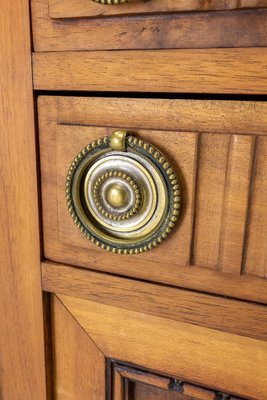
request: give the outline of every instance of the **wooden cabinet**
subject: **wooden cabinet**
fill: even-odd
[[[0,399],[8,400],[267,400],[267,253],[266,246],[267,224],[267,108],[265,96],[267,92],[267,1],[133,0],[121,5],[102,5],[90,0],[31,0],[31,36],[28,1],[12,2],[4,0],[1,20],[0,52],[2,97],[0,105],[1,139],[1,234],[0,259],[3,288],[0,295],[1,317],[1,380]],[[127,171],[125,179],[134,191],[135,199],[147,200],[152,192],[155,205],[161,201],[160,192],[166,204],[160,218],[163,228],[159,236],[156,223],[150,234],[138,236],[134,247],[109,246],[110,236],[98,241],[99,218],[92,234],[74,212],[70,188],[73,183],[71,172],[88,153],[96,154],[96,147],[101,147],[100,161],[106,157],[106,143],[113,143],[114,164],[132,142],[130,157],[140,157],[147,162],[144,174],[151,173],[151,188],[161,172],[163,190],[141,191]],[[86,202],[86,196],[79,186],[76,199]],[[95,185],[91,193],[97,203]],[[157,169],[150,165],[158,159]],[[113,171],[107,169],[106,174],[113,177]],[[154,220],[149,213],[146,221]],[[135,201],[136,211],[140,202]]]

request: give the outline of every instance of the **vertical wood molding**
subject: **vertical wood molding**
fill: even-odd
[[[196,213],[194,239],[194,264],[216,270],[217,270],[220,245],[221,223],[224,206],[224,202],[225,172],[227,168],[228,153],[230,141],[230,135],[225,135],[208,134],[201,136],[200,143],[198,170],[198,177],[196,197]]]
[[[0,41],[1,54],[0,63],[0,181],[1,185],[0,196],[1,211],[0,216],[0,260],[1,272],[0,313],[1,317],[0,346],[1,383],[0,396],[4,400],[13,399],[42,400],[46,399],[45,388],[45,377],[40,267],[37,185],[36,176],[36,164],[31,63],[29,5],[28,0],[5,0],[1,2],[0,23],[1,30]]]
[[[267,142],[266,137],[259,137],[256,143],[255,160],[255,164],[252,176],[251,201],[248,215],[247,234],[246,243],[243,272],[247,274],[256,274],[267,279],[267,251],[266,246],[267,224],[267,207],[266,203],[267,189],[266,175],[267,171]]]
[[[243,253],[245,230],[247,216],[247,212],[249,204],[249,193],[251,181],[251,171],[253,160],[255,138],[251,136],[247,136],[233,135],[231,138],[226,176],[223,211],[222,216],[220,242],[219,269],[223,272],[234,273],[239,275],[241,271]]]

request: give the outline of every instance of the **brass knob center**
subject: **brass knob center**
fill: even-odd
[[[128,193],[126,188],[120,184],[114,183],[109,186],[106,191],[106,199],[107,201],[112,207],[117,208],[125,207],[128,203],[129,199],[128,198]]]

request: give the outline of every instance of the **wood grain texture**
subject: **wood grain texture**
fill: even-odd
[[[44,242],[45,257],[51,260],[98,270],[210,292],[262,302],[266,302],[266,281],[250,276],[239,276],[244,246],[244,229],[247,218],[248,189],[250,178],[246,171],[250,170],[252,161],[250,152],[253,141],[252,136],[244,135],[240,136],[190,132],[175,132],[194,108],[195,101],[161,100],[157,108],[157,101],[140,100],[106,99],[42,97],[39,100],[39,117],[41,156]],[[178,171],[182,181],[184,205],[180,223],[174,233],[167,241],[157,248],[140,256],[132,256],[122,257],[104,252],[86,240],[72,222],[65,204],[65,178],[69,165],[76,154],[90,141],[112,131],[111,126],[114,121],[116,127],[130,128],[135,125],[153,127],[149,130],[138,129],[137,133],[149,140],[166,152]],[[216,119],[210,124],[221,132],[221,121],[229,115],[227,110],[229,102],[218,102],[212,107],[210,115],[216,115]],[[238,113],[240,121],[246,110],[254,110],[248,121],[249,126],[253,126],[253,119],[257,124],[257,115],[261,115],[265,106],[259,107],[260,103],[247,103],[244,109],[241,101]],[[197,129],[197,125],[202,117],[201,112],[191,114],[190,125],[192,130]],[[201,158],[206,151],[208,159],[213,160],[213,166],[205,168]],[[159,131],[158,126],[164,125],[164,115],[170,131]],[[203,111],[209,107],[209,102],[197,102],[199,112],[201,103]],[[205,182],[209,182],[201,199],[201,193]],[[202,121],[198,128],[209,129]],[[209,185],[210,175],[214,176],[214,183]],[[144,111],[139,115],[137,110],[147,110],[147,119]],[[219,199],[214,194],[214,188],[219,191]],[[238,109],[238,102],[234,102],[233,109]],[[121,103],[122,115],[117,112]],[[96,126],[101,122],[109,127]],[[199,149],[197,145],[199,135],[201,139]],[[204,241],[209,232],[210,240]],[[205,143],[211,147],[202,148]],[[238,121],[233,126],[234,133]],[[196,168],[199,176],[196,181]],[[213,208],[213,217],[209,217]],[[176,119],[169,118],[176,114]],[[217,175],[222,180],[217,182]],[[235,201],[236,209],[231,203]],[[195,193],[198,200],[194,201]],[[201,225],[199,221],[200,215],[202,220]],[[207,267],[215,269],[210,271]]]
[[[40,90],[114,91],[190,93],[221,93],[244,94],[267,94],[267,69],[266,50],[259,48],[251,48],[249,49],[221,49],[175,50],[157,51],[149,50],[145,52],[139,51],[116,51],[82,52],[66,52],[34,53],[33,58],[34,88]]]
[[[49,4],[49,15],[53,18],[98,17],[117,15],[155,13],[166,13],[184,11],[196,11],[240,9],[244,8],[267,7],[266,2],[262,0],[260,1],[251,0],[243,1],[231,0],[223,1],[211,0],[206,1],[198,0],[181,0],[178,2],[175,0],[154,0],[147,3],[146,0],[132,0],[127,4],[117,5],[116,7],[104,6],[103,5],[85,0],[66,0],[63,2],[59,0],[48,0]]]
[[[217,135],[210,134],[201,136],[199,155],[196,205],[196,213],[194,234],[195,242],[194,240],[193,262],[197,265],[213,269],[217,269],[219,258],[220,238],[222,214],[224,210],[224,195],[225,179],[227,168],[228,149],[231,138],[229,135]]]
[[[267,104],[263,101],[236,101],[214,100],[178,100],[118,98],[101,97],[103,98],[91,97],[53,96],[39,96],[38,101],[40,114],[40,123],[52,127],[56,122],[60,125],[73,125],[117,127],[123,126],[127,129],[155,129],[163,131],[174,131],[178,129],[182,132],[196,132],[242,134],[246,132],[252,135],[267,135]]]
[[[143,384],[138,382],[134,384],[133,383],[132,392],[132,396],[133,400],[184,400],[188,400],[188,397],[186,397],[178,393],[173,392],[161,389],[161,388],[152,387],[146,384]],[[198,400],[191,397],[189,400]]]
[[[113,398],[115,400],[128,400],[128,396],[129,392],[127,393],[125,393],[125,382],[122,378],[119,372],[115,370],[113,374],[113,394],[112,392]]]
[[[54,20],[49,17],[48,0],[35,0],[31,1],[32,12],[34,51],[46,51],[96,50],[140,49],[194,48],[248,47],[267,46],[266,10],[249,10],[214,12],[189,13],[149,16],[129,16],[117,18],[76,19]],[[154,1],[147,3],[146,7],[152,7]],[[86,7],[91,7],[93,3],[89,0]],[[220,1],[216,4],[225,4],[225,1]],[[165,2],[159,0],[155,0],[160,4]],[[175,2],[176,5],[181,3],[180,0]],[[210,1],[201,4],[211,4]],[[66,2],[60,2],[63,7]],[[190,4],[189,0],[183,3]],[[240,32],[247,32],[241,35]]]
[[[205,386],[228,392],[242,397],[265,400],[267,391],[266,367],[267,361],[267,343],[262,341],[213,330],[168,319],[148,315],[141,312],[135,312],[66,296],[59,296],[60,299],[106,356],[132,363],[139,366],[190,381],[201,386],[205,381]],[[253,384],[250,382],[253,374]],[[238,359],[238,363],[232,361]]]
[[[171,379],[165,376],[158,375],[153,373],[138,369],[134,368],[131,368],[122,364],[115,363],[114,368],[114,372],[118,373],[120,377],[121,381],[124,378],[128,380],[130,380],[134,382],[138,382],[159,388],[163,389],[168,390],[169,386],[171,382]]]
[[[115,364],[114,369],[115,379],[114,392],[119,391],[122,382],[129,382],[130,398],[134,400],[148,399],[167,400],[216,400],[216,393],[198,386],[193,385],[183,382],[179,388],[175,386],[174,379],[139,369],[133,368],[119,364]]]
[[[267,183],[266,179],[267,169],[267,138],[257,138],[255,157],[255,167],[253,173],[253,185],[251,191],[251,207],[250,207],[248,219],[246,251],[244,263],[244,273],[253,274],[257,274],[258,276],[267,277],[267,249],[266,245],[267,229],[267,205],[266,201],[267,195]]]
[[[206,400],[215,399],[214,394],[212,397],[208,395],[203,394],[201,397],[197,396],[191,396],[181,394],[174,391],[169,390],[165,390],[137,382],[137,383],[133,384],[132,392],[132,396],[133,400]]]
[[[59,300],[54,296],[52,306],[53,313],[52,317],[53,325],[54,372],[55,400],[105,400],[105,357],[103,354],[78,323]]]
[[[30,36],[29,5],[27,0],[11,1],[1,1],[0,24],[1,28],[0,43],[1,52],[0,65],[0,180],[1,184],[0,197],[1,212],[0,217],[0,259],[1,281],[0,308],[1,321],[0,336],[0,383],[0,399],[9,399],[46,400],[45,381],[42,302],[40,275],[40,260],[36,170],[35,140],[33,106]]]
[[[266,326],[267,322],[267,311],[264,306],[245,303],[240,301],[221,298],[170,287],[149,283],[145,283],[124,278],[62,265],[45,262],[42,266],[42,282],[44,290],[61,295],[67,295],[81,298],[134,311],[142,310],[144,313],[184,322],[249,337],[267,340]]]
[[[224,205],[224,210],[221,223],[219,260],[218,267],[221,271],[239,274],[241,272],[243,256],[243,247],[247,217],[251,178],[251,171],[254,159],[254,138],[250,136],[241,136],[233,135],[229,144],[227,173],[225,182]]]
[[[214,269],[219,269],[224,272],[240,274],[242,266],[244,241],[250,189],[252,164],[254,159],[254,138],[250,136],[226,135],[222,136],[212,135],[201,135],[199,154],[197,189],[195,228],[194,261],[196,265],[208,267]]]

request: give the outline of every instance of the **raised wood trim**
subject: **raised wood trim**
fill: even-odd
[[[0,355],[1,375],[0,399],[46,400],[44,357],[44,344],[40,266],[39,230],[36,168],[35,137],[34,125],[30,37],[29,2],[25,0],[15,1],[6,0],[1,2],[0,23],[1,28],[0,43],[1,54],[0,63],[0,171],[1,179],[0,202],[1,206],[0,221],[0,246],[1,284],[0,303],[1,326],[0,343],[1,351]]]
[[[245,135],[241,136],[233,135],[229,144],[229,149],[228,166],[225,181],[226,192],[224,195],[225,201],[224,214],[222,217],[222,230],[220,234],[219,270],[223,272],[240,274],[242,268],[244,243],[245,233],[249,203],[249,197],[253,165],[255,154],[255,137]]]
[[[157,284],[147,283],[103,273],[95,272],[54,263],[42,262],[42,282],[44,290],[62,295],[67,295],[135,311],[141,310],[145,313],[201,326],[267,341],[267,310],[265,306],[257,305],[239,301],[227,299],[181,289],[169,287]]]
[[[72,125],[118,127],[122,126],[126,129],[154,129],[165,131],[193,132],[242,134],[247,133],[251,135],[267,135],[267,103],[263,101],[196,100],[168,99],[147,99],[99,97],[46,96],[39,96],[38,102],[40,117],[40,123],[64,125]],[[44,119],[46,111],[50,116],[50,122]]]
[[[170,319],[148,315],[139,310],[138,312],[126,310],[109,305],[105,305],[87,300],[59,295],[61,301],[106,356],[113,359],[122,360],[129,363],[181,379],[201,386],[205,384],[208,388],[230,393],[238,396],[257,400],[266,399],[267,387],[266,373],[267,353],[267,342],[218,331]]]
[[[131,367],[126,366],[115,362],[113,365],[114,389],[115,395],[119,392],[118,400],[127,400],[122,397],[122,392],[121,388],[124,380],[136,382],[162,389],[170,391],[172,386],[176,384],[175,379],[167,377]],[[193,400],[214,400],[219,399],[215,391],[211,391],[198,386],[192,385],[185,382],[181,382],[181,387],[180,385],[179,390],[175,391],[175,398],[178,397],[182,400],[188,400],[188,397]]]
[[[250,48],[248,49],[202,49],[192,50],[188,49],[157,51],[152,50],[142,51],[128,51],[66,52],[34,53],[33,58],[34,88],[41,90],[113,91],[188,93],[219,93],[242,94],[267,94],[267,64],[265,48]]]

